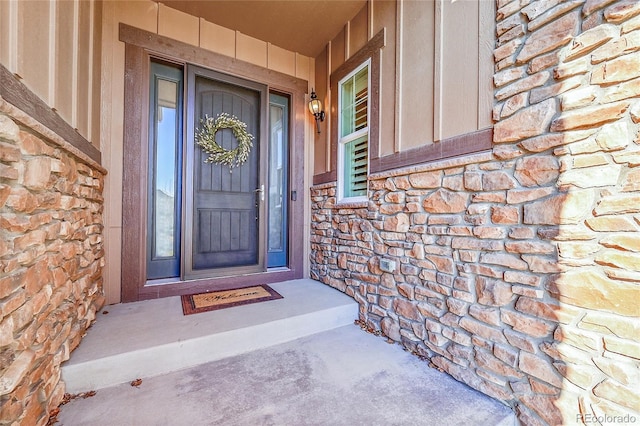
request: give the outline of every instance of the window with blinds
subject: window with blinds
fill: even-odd
[[[368,156],[368,141],[366,136],[344,144],[344,155],[345,159],[344,178],[344,198],[359,196],[366,196],[367,186]]]
[[[369,121],[369,72],[369,67],[367,62],[339,82],[339,121],[339,145],[340,149],[339,158],[339,184],[341,198],[366,197],[367,193]]]

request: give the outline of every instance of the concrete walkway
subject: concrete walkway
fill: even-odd
[[[65,426],[84,425],[243,425],[332,425],[379,425],[510,426],[515,424],[515,416],[509,408],[432,368],[397,345],[386,343],[385,339],[366,333],[353,324],[289,342],[143,380],[139,388],[124,384],[98,390],[94,397],[75,400],[62,407],[58,420]]]

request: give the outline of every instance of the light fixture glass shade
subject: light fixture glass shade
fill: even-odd
[[[322,105],[321,101],[317,97],[315,91],[312,90],[310,97],[309,108],[310,111],[314,116],[316,122],[317,132],[320,133],[320,129],[319,122],[324,121],[325,113],[322,109]]]
[[[313,96],[311,100],[309,103],[309,109],[311,113],[315,115],[320,113],[322,110],[322,104],[320,100],[314,97]]]

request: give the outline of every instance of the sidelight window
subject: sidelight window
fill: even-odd
[[[182,153],[181,149],[183,72],[181,68],[157,62],[152,62],[150,80],[150,115],[149,131],[150,137],[149,156],[147,257],[148,279],[166,278],[178,276],[180,271],[181,173]]]

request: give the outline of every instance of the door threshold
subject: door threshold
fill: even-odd
[[[182,280],[178,278],[171,278],[148,280],[142,288],[140,288],[137,299],[131,300],[123,300],[123,302],[129,302],[174,296],[240,288],[263,284],[269,284],[277,282],[303,278],[301,270],[292,269],[288,267],[279,267],[277,268],[271,268],[263,272],[229,276],[190,279]]]
[[[266,273],[287,272],[292,270],[288,267],[273,267],[266,270],[268,271],[261,271],[263,272],[244,274],[234,275],[215,277],[198,277],[182,279],[178,277],[165,278],[159,279],[152,279],[146,281],[145,286],[152,286],[172,284],[189,283],[187,282],[206,280],[214,280],[227,278],[244,277],[252,275],[257,275]]]

